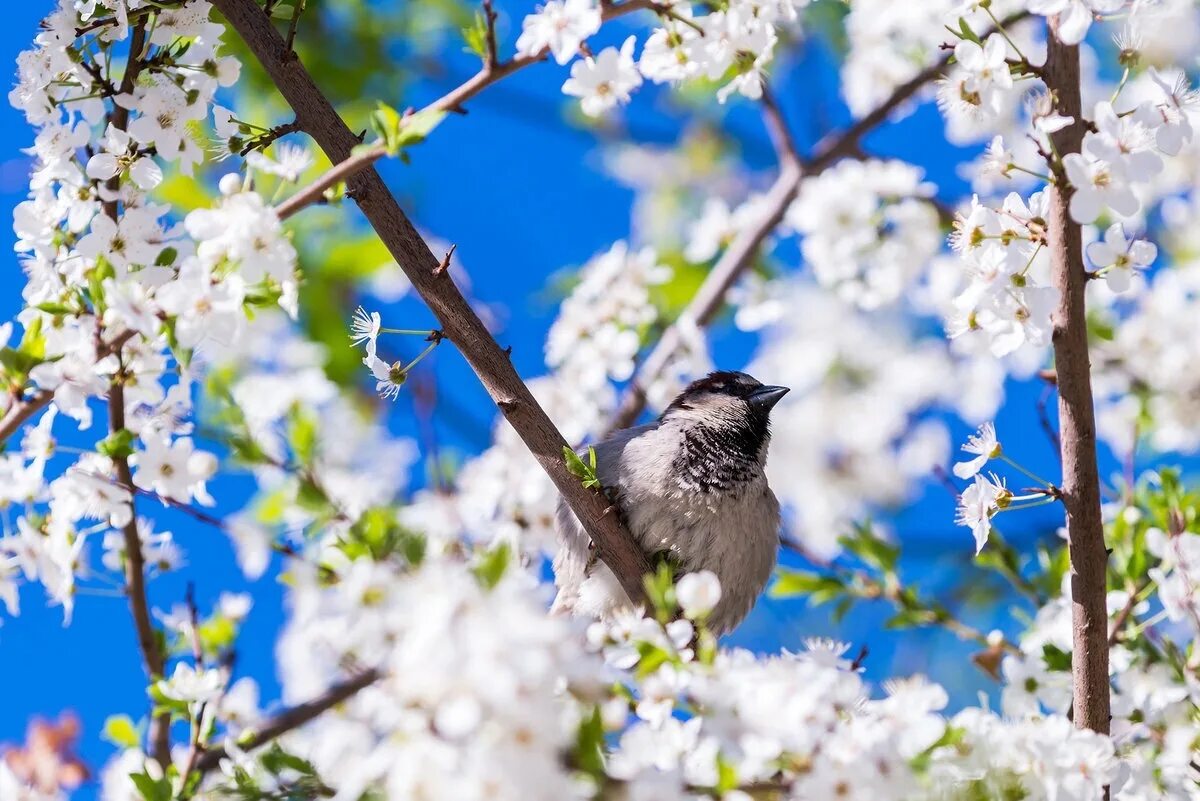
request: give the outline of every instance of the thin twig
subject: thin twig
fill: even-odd
[[[1048,414],[1048,403],[1056,388],[1053,384],[1048,384],[1043,390],[1036,405],[1037,415],[1041,429],[1051,444],[1056,458],[1061,466],[1061,443],[1058,433],[1054,428]]]
[[[0,420],[0,446],[4,445],[8,438],[13,434],[30,418],[50,403],[54,397],[54,393],[48,390],[37,390],[30,398],[14,402]],[[119,351],[123,345],[133,338],[136,332],[132,330],[127,330],[115,338],[109,343],[100,347],[97,352],[97,362]]]
[[[203,738],[203,728],[206,704],[201,702],[196,711],[192,724],[188,754],[184,764],[184,768],[180,774],[180,788],[186,788],[190,777],[204,749]],[[194,585],[189,582],[186,593],[186,603],[189,614],[191,630],[190,634],[195,670],[200,671],[203,666],[203,655],[199,632],[199,614],[195,599]]]
[[[282,137],[302,130],[298,122],[294,121],[273,127],[261,135],[253,138],[240,150],[238,155],[243,157],[255,150],[261,151],[268,147]]]
[[[951,57],[947,54],[895,89],[885,101],[845,130],[827,137],[816,145],[814,156],[791,169],[787,159],[783,159],[779,177],[768,192],[762,218],[754,225],[740,231],[709,273],[693,298],[674,324],[668,327],[626,388],[616,413],[609,421],[607,432],[629,427],[634,424],[646,406],[648,387],[658,380],[685,339],[685,330],[706,326],[723,307],[725,295],[744,271],[752,265],[761,245],[777,226],[797,192],[802,178],[818,174],[842,158],[855,153],[863,136],[888,119],[892,113],[943,73]],[[766,123],[780,155],[793,152],[786,126],[779,125],[782,117],[767,94],[764,106]],[[1010,26],[1027,17],[1030,12],[1022,11],[1009,16],[1003,23]]]
[[[294,45],[298,27],[299,20],[306,7],[306,0],[296,0],[293,6],[293,13],[289,23],[286,41],[286,48],[288,52],[295,54]]]
[[[240,749],[250,751],[270,742],[287,733],[302,726],[349,699],[362,690],[379,680],[383,674],[379,670],[371,669],[332,687],[317,698],[279,712],[251,734],[237,743]],[[202,776],[216,768],[228,754],[222,745],[205,751],[196,762],[195,771]]]
[[[482,4],[486,29],[486,35],[485,39],[486,51],[484,65],[485,69],[494,69],[499,63],[496,28],[497,13],[493,6],[492,0],[483,0]]]
[[[336,164],[317,179],[277,206],[275,210],[281,220],[289,218],[308,206],[323,201],[326,191],[339,183],[345,182],[367,169],[388,153],[386,147],[382,144],[363,147],[348,158]]]

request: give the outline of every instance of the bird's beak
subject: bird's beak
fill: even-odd
[[[762,386],[748,396],[748,401],[753,408],[763,411],[768,411],[790,391],[790,388],[779,386]]]

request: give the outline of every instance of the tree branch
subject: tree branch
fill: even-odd
[[[806,162],[794,156],[797,151],[772,95],[764,91],[763,101],[766,124],[780,156],[781,169],[779,177],[769,191],[763,216],[758,223],[741,231],[716,263],[687,307],[676,322],[668,328],[642,364],[628,386],[608,427],[609,432],[633,425],[647,405],[647,388],[659,378],[683,340],[683,331],[694,326],[707,326],[723,306],[726,293],[751,264],[761,245],[777,226],[798,191],[801,180],[806,176],[816,175],[840,159],[855,154],[862,137],[884,121],[899,107],[910,100],[924,87],[942,74],[950,58],[948,53],[896,89],[885,101],[845,130],[824,139],[816,147],[814,156]],[[1030,12],[1024,11],[1009,16],[1002,22],[1006,27],[1026,18]]]
[[[562,454],[566,442],[514,369],[506,352],[498,345],[446,272],[434,274],[440,260],[432,254],[376,171],[367,168],[347,181],[355,201],[438,321],[446,337],[458,347],[494,401],[558,489],[596,545],[600,557],[613,571],[634,603],[643,599],[642,577],[651,570],[646,558],[617,515],[607,513],[609,505],[600,493],[584,488],[579,480],[568,472]],[[301,126],[335,164],[349,159],[359,141],[315,84],[301,62],[288,49],[269,19],[252,0],[216,0],[215,4],[259,60],[293,110]]]
[[[281,220],[285,220],[307,207],[323,200],[326,191],[340,182],[344,182],[372,166],[388,153],[385,145],[379,144],[364,148],[343,161],[335,164],[313,182],[277,206],[275,210]]]
[[[165,676],[165,657],[160,647],[151,619],[145,581],[145,562],[138,530],[134,496],[136,492],[127,457],[119,456],[113,458],[119,484],[130,493],[130,520],[122,529],[125,551],[126,592],[137,635],[139,646],[150,681]],[[152,719],[149,735],[153,756],[164,770],[170,763],[170,744],[169,715],[163,714]],[[112,381],[109,393],[109,428],[111,434],[125,429],[125,405],[121,372]]]
[[[289,732],[302,726],[349,699],[381,678],[383,674],[379,670],[371,669],[342,683],[333,686],[317,698],[279,712],[247,738],[238,744],[239,748],[249,751],[268,743]],[[225,748],[219,746],[201,753],[195,764],[195,771],[202,775],[216,768],[227,755]]]
[[[1083,259],[1080,226],[1069,218],[1069,203],[1072,192],[1061,167],[1061,155],[1080,152],[1085,129],[1080,98],[1079,48],[1059,42],[1053,21],[1048,39],[1045,78],[1047,87],[1056,100],[1058,113],[1073,117],[1075,122],[1051,136],[1058,156],[1051,165],[1059,179],[1052,187],[1048,226],[1053,285],[1062,293],[1054,317],[1053,340],[1058,391],[1062,466],[1062,498],[1066,511],[1071,574],[1073,633],[1072,673],[1074,725],[1106,734],[1110,728],[1109,639],[1106,593],[1107,552],[1105,546],[1096,450],[1096,430],[1090,375],[1085,298],[1087,277]]]
[[[426,107],[426,108],[450,112],[464,112],[463,104],[477,95],[492,84],[525,67],[545,60],[550,48],[544,48],[536,54],[516,56],[507,61],[493,64],[489,63],[490,59],[485,58],[484,65],[475,75]],[[649,10],[658,13],[666,13],[667,6],[654,0],[629,0],[619,4],[601,3],[601,17],[604,22],[641,10]],[[217,3],[219,9],[223,4]]]
[[[4,445],[8,438],[19,429],[22,424],[53,400],[54,394],[48,390],[38,390],[28,399],[15,402],[0,420],[0,446]],[[101,346],[97,352],[97,362],[116,352],[135,335],[136,331],[128,330],[118,336],[110,343]]]

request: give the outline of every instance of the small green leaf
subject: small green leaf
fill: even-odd
[[[135,435],[129,429],[120,429],[111,433],[103,440],[97,444],[97,453],[112,459],[131,456],[133,452],[132,444]]]
[[[6,372],[13,376],[26,376],[33,367],[40,363],[41,359],[36,359],[25,352],[9,347],[5,347],[0,350],[0,363]]]
[[[833,592],[841,593],[846,588],[840,578],[801,570],[781,570],[777,572],[776,578],[768,592],[769,596],[773,598],[784,598],[796,596],[810,596],[817,593],[826,594]]]
[[[487,22],[482,12],[476,11],[472,24],[462,29],[463,38],[466,45],[465,49],[481,58],[485,58],[487,54]]]
[[[574,753],[576,767],[598,780],[606,778],[604,759],[604,729],[599,705],[594,705],[591,715],[583,719],[578,729]]]
[[[960,17],[959,21],[960,25],[960,32],[963,38],[978,44],[980,43],[979,37],[974,32],[967,23],[965,18]]]
[[[578,453],[567,446],[563,446],[563,453],[568,472],[580,479],[585,488],[601,487],[601,483],[596,473],[596,456],[594,448],[589,445],[588,454],[588,462],[584,462]]]
[[[729,760],[719,753],[716,758],[718,775],[716,789],[721,796],[733,790],[737,789],[739,783],[736,768]]]
[[[854,534],[840,538],[841,542],[849,551],[859,557],[863,562],[884,572],[890,573],[894,572],[900,552],[898,547],[879,538],[869,524],[856,525]]]
[[[46,313],[56,315],[71,315],[75,313],[75,310],[61,303],[49,302],[45,302],[35,305],[37,309]]]
[[[474,572],[481,583],[488,589],[494,588],[499,582],[506,571],[511,559],[511,549],[508,544],[503,542],[488,550],[474,567]]]
[[[317,423],[315,417],[297,404],[291,411],[288,418],[290,424],[288,433],[291,447],[297,463],[302,466],[307,467],[311,466],[315,458],[318,439],[317,432]]]
[[[137,748],[140,744],[140,736],[137,728],[129,716],[121,714],[110,716],[105,721],[102,733],[102,737],[109,742],[123,749]]]
[[[401,122],[401,115],[392,107],[382,102],[378,102],[376,111],[372,114],[371,121],[372,127],[383,142],[389,153],[393,155],[397,152],[398,148],[397,142],[399,129]]]
[[[1071,654],[1050,643],[1043,644],[1043,660],[1049,670],[1069,672],[1071,669]]]
[[[378,135],[390,155],[402,154],[403,149],[420,143],[430,134],[445,117],[446,112],[434,109],[430,109],[407,115],[402,115],[389,105],[379,102],[371,118],[372,127]]]
[[[932,622],[934,616],[926,610],[914,609],[906,609],[898,612],[884,623],[884,628],[890,630],[904,629],[926,625]]]
[[[140,794],[145,801],[170,801],[172,793],[169,780],[165,777],[154,779],[144,772],[142,773],[130,774],[130,778]]]
[[[159,254],[154,265],[166,267],[173,265],[178,256],[178,252],[176,248],[172,247],[165,247]]]

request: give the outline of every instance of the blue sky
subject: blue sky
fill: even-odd
[[[513,345],[515,365],[526,376],[542,372],[542,342],[555,308],[542,291],[553,272],[582,262],[628,234],[632,193],[604,175],[594,136],[571,128],[546,110],[560,107],[561,68],[546,64],[522,72],[504,87],[472,104],[470,116],[450,119],[416,152],[413,166],[388,165],[387,176],[422,228],[455,243],[479,299],[503,305],[507,313],[501,342]],[[39,588],[29,587],[22,597],[22,615],[0,625],[0,686],[5,688],[4,714],[0,716],[0,743],[21,741],[28,717],[74,710],[84,722],[82,756],[97,769],[112,751],[98,736],[106,715],[123,712],[138,716],[144,708],[144,686],[132,625],[121,597],[80,596],[72,625],[64,629],[59,608],[46,608]],[[940,636],[904,635],[904,642],[877,629],[885,609],[854,615],[840,628],[796,603],[764,603],[730,642],[762,650],[798,646],[805,635],[834,634],[871,646],[867,675],[877,680],[893,672],[930,671],[965,701],[989,685],[963,658],[965,651]],[[274,635],[282,619],[282,595],[274,572],[249,585],[234,565],[230,548],[221,533],[163,509],[159,527],[173,530],[191,562],[185,573],[153,582],[152,601],[163,609],[183,600],[187,581],[194,581],[201,606],[207,609],[221,589],[252,592],[256,604],[241,637],[237,671],[260,680],[265,701],[278,693],[273,670]],[[933,483],[897,523],[914,572],[930,590],[953,582],[971,556],[970,535],[952,525],[953,500]],[[810,147],[824,131],[845,121],[830,54],[816,43],[777,82],[777,92],[802,148]],[[962,153],[943,143],[937,110],[929,106],[866,140],[871,154],[909,158],[921,164],[948,200],[965,189],[953,171]],[[1057,475],[1054,459],[1032,413],[1039,389],[1016,388],[999,420],[1007,450],[1038,473]],[[11,220],[12,207],[24,198],[28,160],[18,150],[33,138],[21,117],[5,104],[0,105],[0,218]],[[460,358],[443,347],[428,364],[477,428],[489,425],[494,409]],[[39,18],[51,8],[48,0],[9,4],[0,34],[0,64],[10,65],[32,36]],[[679,133],[678,118],[658,108],[648,92],[638,97],[631,115],[646,140],[669,145]],[[730,116],[730,126],[742,134],[742,150],[749,165],[766,169],[773,159],[754,110],[742,107]],[[0,319],[9,319],[18,309],[22,273],[14,255],[0,267]],[[718,326],[717,362],[728,369],[742,366],[750,343]],[[1052,528],[1057,513],[1045,508],[1020,517],[1018,539],[1027,542]],[[221,479],[211,488],[220,501],[218,513],[234,510],[248,492],[245,480]],[[417,105],[449,86],[431,82],[404,98],[388,98],[396,106]],[[444,440],[466,451],[479,446],[478,438],[444,425]],[[391,424],[397,432],[411,431],[410,406],[399,403]],[[450,52],[451,75],[467,74],[471,61]],[[422,328],[433,321],[416,309],[412,318],[391,324]],[[514,98],[532,95],[543,99],[533,112]],[[0,240],[13,243],[10,224],[0,225]],[[79,795],[93,798],[94,786]]]

